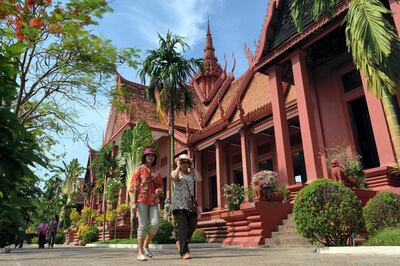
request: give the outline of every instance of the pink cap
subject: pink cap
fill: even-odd
[[[151,154],[155,155],[155,150],[152,148],[146,148],[143,152],[143,156],[146,155]]]

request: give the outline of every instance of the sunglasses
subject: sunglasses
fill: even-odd
[[[181,161],[181,164],[185,164],[189,165],[192,163],[189,161]]]

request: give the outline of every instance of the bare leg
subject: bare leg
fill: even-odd
[[[155,235],[153,235],[149,233],[148,233],[144,241],[144,248],[148,249],[149,248],[149,244],[152,240],[154,236]]]
[[[138,256],[139,256],[143,255],[144,251],[143,252],[144,239],[142,238],[138,238]]]

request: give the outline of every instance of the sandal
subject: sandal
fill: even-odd
[[[147,260],[146,256],[142,255],[138,256],[137,255],[137,260],[142,261],[147,261]]]
[[[144,252],[145,256],[149,257],[150,258],[154,257],[153,256],[153,255],[150,250],[149,248],[144,248]]]
[[[189,252],[185,254],[182,256],[182,259],[191,259],[192,258]]]

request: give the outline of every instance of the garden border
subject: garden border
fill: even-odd
[[[325,247],[317,248],[316,247],[315,252],[321,254],[342,254],[363,255],[369,255],[373,254],[380,255],[400,255],[400,246],[364,246],[362,247]]]

